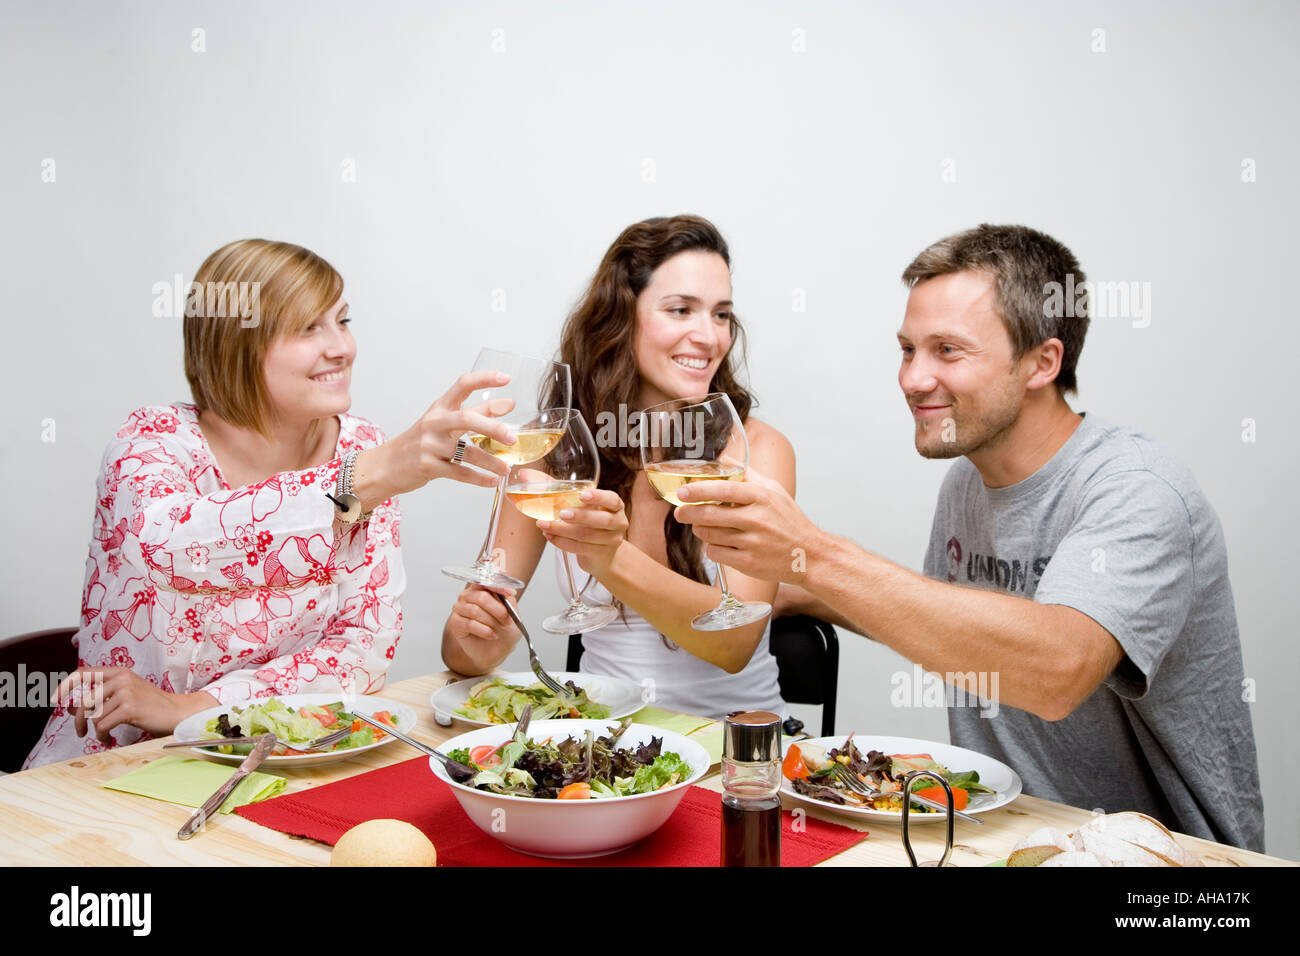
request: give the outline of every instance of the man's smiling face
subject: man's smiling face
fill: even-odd
[[[993,277],[981,272],[964,271],[924,280],[912,289],[898,337],[902,352],[899,382],[915,420],[915,441],[918,452],[926,458],[953,458],[995,446],[1007,436],[1020,416],[1031,365],[1015,359],[1011,339],[995,308],[996,292]]]

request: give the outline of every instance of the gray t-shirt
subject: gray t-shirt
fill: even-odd
[[[1217,517],[1189,471],[1143,434],[1087,416],[1053,459],[1031,476],[1007,488],[986,488],[977,469],[964,457],[949,470],[940,493],[924,568],[927,576],[1078,609],[1106,629],[1120,643],[1126,657],[1086,701],[1062,721],[1050,722],[1014,707],[980,710],[972,693],[969,705],[948,708],[952,743],[998,758],[1018,771],[1029,794],[1089,809],[1143,811],[1178,831],[1258,851],[1263,850],[1263,815],[1256,754],[1223,533]]]

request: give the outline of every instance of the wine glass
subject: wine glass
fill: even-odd
[[[472,371],[494,370],[506,373],[510,377],[506,385],[476,390],[465,403],[472,405],[503,399],[513,400],[513,408],[499,418],[517,434],[514,445],[505,445],[484,435],[471,433],[466,436],[474,445],[513,466],[542,458],[558,443],[565,430],[565,424],[546,423],[539,416],[541,409],[568,408],[572,398],[569,365],[484,347],[479,354]],[[523,589],[525,583],[499,570],[495,565],[493,549],[497,528],[501,498],[508,480],[502,475],[496,488],[488,531],[476,562],[471,567],[444,567],[441,572],[453,578],[491,588]]]
[[[659,496],[674,506],[720,503],[699,501],[682,502],[676,494],[683,485],[710,480],[743,480],[750,453],[743,423],[726,393],[713,393],[701,398],[681,399],[653,406],[640,413],[638,436],[644,470],[651,485]],[[718,564],[716,573],[723,598],[716,608],[692,619],[692,627],[704,631],[728,630],[761,620],[771,614],[771,606],[763,602],[740,602],[729,592],[724,566]]]
[[[535,520],[557,520],[561,510],[584,507],[580,496],[583,490],[597,488],[600,475],[600,459],[595,442],[580,412],[574,409],[558,408],[542,412],[537,420],[544,426],[563,425],[564,432],[556,445],[542,458],[534,462],[513,466],[507,479],[506,495],[523,514]],[[578,634],[598,629],[613,621],[618,615],[617,609],[608,605],[588,606],[581,600],[582,593],[576,586],[569,552],[561,551],[571,597],[568,608],[543,620],[542,629],[555,634]],[[583,589],[592,581],[590,575]]]

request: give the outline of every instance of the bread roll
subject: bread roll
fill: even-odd
[[[1137,812],[1128,811],[1096,817],[1069,834],[1047,827],[1038,829],[1021,840],[1013,849],[1007,860],[1008,867],[1041,866],[1205,866],[1200,859],[1179,845],[1169,830],[1153,818]]]
[[[1069,834],[1047,827],[1043,827],[1031,833],[1018,843],[1007,860],[1007,866],[1012,867],[1038,866],[1051,857],[1060,853],[1074,851],[1080,848]]]
[[[375,819],[356,825],[343,834],[335,845],[330,862],[330,866],[436,866],[436,850],[425,834],[408,822],[390,819]]]

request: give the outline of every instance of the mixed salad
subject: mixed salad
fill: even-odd
[[[469,699],[455,711],[457,715],[485,723],[517,723],[526,706],[533,705],[533,719],[572,718],[605,719],[610,716],[609,708],[590,700],[585,690],[568,681],[564,684],[571,693],[567,695],[556,695],[539,682],[527,687],[509,684],[499,676],[481,682],[472,687]]]
[[[903,780],[907,774],[917,770],[929,770],[942,776],[951,786],[956,811],[966,809],[971,793],[995,793],[992,789],[980,784],[978,771],[953,772],[933,759],[930,754],[886,754],[872,749],[864,757],[854,744],[851,733],[842,746],[828,750],[812,744],[796,744],[789,747],[783,765],[783,773],[797,793],[839,805],[901,813]],[[845,767],[879,794],[873,797],[864,796],[849,789],[837,775],[836,764]],[[918,784],[912,792],[946,806],[947,800],[943,787],[935,784],[924,788]],[[942,811],[921,807],[913,802],[911,813],[937,813]]]
[[[387,736],[384,732],[367,724],[346,711],[342,702],[292,708],[273,696],[262,703],[245,707],[232,707],[230,711],[207,721],[201,737],[215,740],[274,733],[279,742],[273,753],[279,755],[296,753],[293,745],[306,745],[327,735],[350,727],[352,732],[330,748],[312,752],[319,753],[352,749],[369,745]],[[253,744],[216,744],[215,749],[222,753],[246,753],[251,751]],[[379,721],[397,727],[396,718],[386,710],[369,715]]]
[[[662,738],[656,737],[633,748],[616,748],[616,742],[630,721],[626,720],[608,735],[598,737],[589,729],[582,738],[570,737],[558,742],[551,737],[537,742],[517,732],[512,739],[496,747],[488,745],[454,750],[447,755],[475,771],[473,776],[457,782],[494,793],[549,799],[598,799],[648,793],[686,781],[692,774],[692,767],[675,752],[662,753]]]

